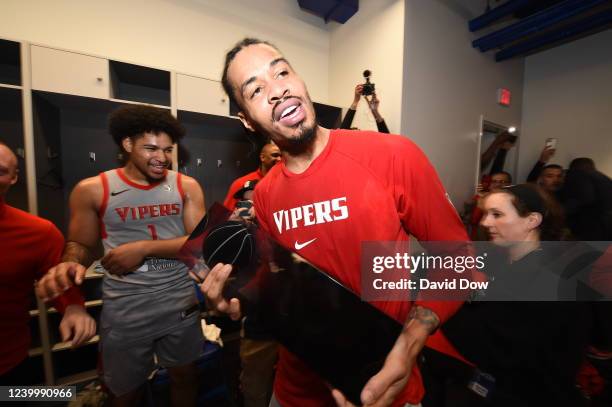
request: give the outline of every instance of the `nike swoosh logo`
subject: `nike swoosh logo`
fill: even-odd
[[[129,191],[129,189],[124,189],[126,190],[123,190],[115,192],[116,191],[111,192],[111,196],[115,196],[121,194],[121,193]]]
[[[296,241],[295,244],[295,248],[296,250],[300,250],[307,246],[316,240],[318,238],[315,238],[311,240],[306,242],[302,243],[301,244]]]

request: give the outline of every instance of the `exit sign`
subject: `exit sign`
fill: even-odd
[[[503,88],[499,88],[497,92],[497,101],[500,105],[504,106],[509,107],[511,103],[511,94],[510,90]]]

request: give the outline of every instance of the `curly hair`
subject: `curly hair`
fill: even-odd
[[[142,136],[146,133],[152,133],[157,135],[161,133],[166,133],[171,139],[174,144],[185,136],[185,129],[175,117],[167,110],[145,105],[125,105],[112,112],[109,117],[109,131],[115,142],[118,146],[122,147],[122,140],[128,137],[134,139]]]

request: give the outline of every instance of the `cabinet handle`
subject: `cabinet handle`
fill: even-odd
[[[222,98],[221,101],[222,103],[226,103],[226,99],[224,98]]]
[[[97,82],[102,82],[103,80],[103,78],[102,77],[98,77],[96,78]]]

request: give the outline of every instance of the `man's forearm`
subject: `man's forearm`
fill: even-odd
[[[537,181],[542,170],[546,163],[539,160],[538,160],[528,175],[526,182],[531,183],[533,183]]]
[[[393,354],[402,359],[402,363],[411,364],[421,351],[430,335],[436,330],[439,325],[439,320],[436,314],[427,308],[418,305],[414,305],[411,310],[395,345],[390,354]]]
[[[377,122],[380,122],[384,120],[383,118],[377,110],[371,109],[373,110],[371,110],[374,117]]]
[[[355,109],[349,108],[347,111],[345,116],[341,124],[341,129],[350,129],[352,124],[353,119],[356,111]]]
[[[68,241],[65,246],[63,255],[62,256],[62,262],[72,262],[76,263],[81,264],[87,268],[93,261],[90,249],[83,245],[77,242],[72,241]]]
[[[409,325],[413,325],[417,324],[426,331],[429,336],[436,331],[440,324],[440,320],[436,313],[428,308],[418,305],[414,305],[411,309],[409,313],[408,318],[404,326],[406,330]]]
[[[187,236],[184,236],[176,238],[163,240],[154,240],[140,241],[143,245],[144,255],[146,257],[175,258],[177,257],[180,250],[189,237]]]

